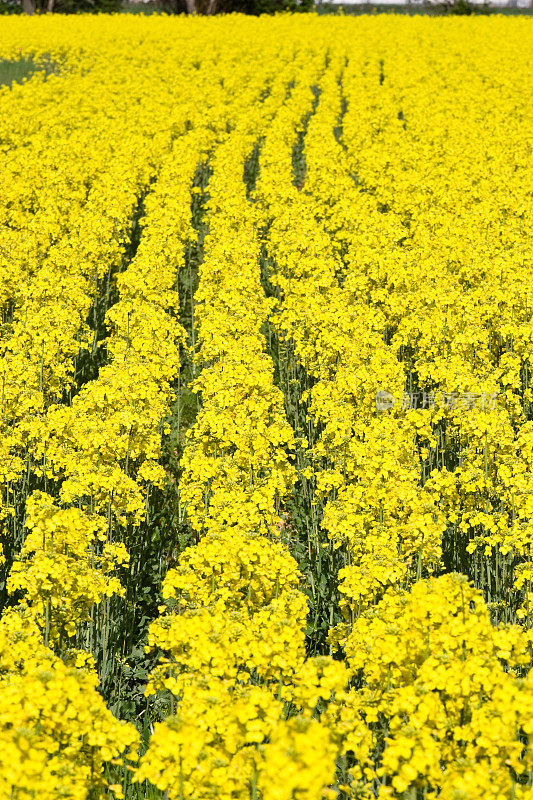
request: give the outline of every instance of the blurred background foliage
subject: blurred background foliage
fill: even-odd
[[[498,13],[533,14],[533,8],[517,7],[516,0],[509,0],[508,6],[496,6],[484,0],[418,0],[401,3],[347,3],[319,2],[315,4],[314,0],[143,0],[134,3],[129,0],[0,0],[0,14],[41,13],[115,13],[119,12],[149,14],[157,13],[176,14],[193,14],[240,13],[256,15],[284,12],[304,12],[315,11],[319,14],[367,14],[384,13],[446,15],[462,15]]]

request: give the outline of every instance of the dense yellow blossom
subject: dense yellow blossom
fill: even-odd
[[[125,755],[135,758],[138,735],[133,725],[120,722],[113,717],[97,690],[98,678],[92,668],[86,668],[81,657],[81,668],[69,665],[42,644],[40,631],[25,609],[5,611],[0,621],[0,693],[2,700],[0,712],[0,790],[3,797],[34,798],[37,787],[40,796],[52,800],[61,797],[83,800],[92,791],[102,792],[108,784],[104,776],[104,764]]]
[[[337,792],[327,787],[334,782],[337,751],[335,744],[331,742],[328,730],[317,721],[306,718],[295,717],[287,721],[281,721],[273,731],[268,744],[264,750],[264,757],[259,770],[258,787],[264,800],[305,800],[313,798],[334,798]]]
[[[510,794],[516,777],[530,770],[531,755],[527,741],[518,734],[529,732],[533,699],[531,679],[519,677],[521,668],[529,668],[531,659],[527,638],[518,626],[493,628],[480,593],[472,588],[463,576],[453,574],[416,583],[410,593],[387,594],[379,605],[359,618],[345,641],[347,661],[354,673],[361,669],[364,679],[361,709],[367,724],[376,732],[378,719],[386,719],[385,748],[377,774],[383,781],[380,796],[399,796],[410,787],[445,788],[445,796],[453,797],[453,786],[459,787],[469,769],[474,769],[473,780],[489,787],[494,774]]]
[[[23,84],[0,88],[0,530],[3,548],[0,632],[0,793],[2,797],[86,800],[131,792],[177,800],[325,800],[361,798],[532,800],[533,685],[531,669],[533,502],[533,322],[531,290],[531,24],[518,18],[322,17],[310,14],[253,19],[234,15],[206,19],[141,15],[3,18],[0,60],[32,60],[37,69]],[[143,666],[130,716],[143,728],[142,758],[132,767],[139,736],[132,725],[114,718],[122,689],[105,683],[110,660],[128,670],[134,649]],[[133,641],[137,593],[150,610],[141,641]],[[172,484],[176,514],[164,515],[164,491]],[[165,453],[172,433],[180,485]],[[158,574],[143,586],[143,561]],[[113,641],[122,622],[129,634]]]
[[[45,641],[73,635],[79,622],[86,619],[90,609],[104,597],[124,591],[117,578],[112,576],[113,568],[129,559],[124,544],[107,543],[104,521],[95,515],[91,516],[75,508],[58,509],[49,495],[36,493],[29,498],[26,510],[28,532],[21,553],[21,560],[13,565],[8,581],[8,589],[13,592],[18,589],[24,590],[24,601],[29,604],[45,634]]]

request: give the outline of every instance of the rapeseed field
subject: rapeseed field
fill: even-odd
[[[269,17],[59,16],[2,19],[0,33],[0,130],[0,380],[0,800],[337,800],[533,800],[533,506],[532,27],[525,18],[327,17],[304,14]]]

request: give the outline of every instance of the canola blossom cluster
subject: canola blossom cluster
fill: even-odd
[[[533,800],[533,308],[531,262],[531,25],[527,18],[322,17],[308,16],[188,18],[124,16],[5,18],[0,39],[0,62],[27,65],[25,80],[0,87],[0,379],[0,796],[17,800],[147,800],[432,800]]]

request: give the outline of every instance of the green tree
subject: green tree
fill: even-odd
[[[169,13],[206,14],[238,12],[248,14],[271,14],[283,11],[308,11],[314,9],[314,0],[159,0],[159,5],[161,9]]]
[[[37,12],[78,13],[86,13],[109,12],[121,10],[122,5],[122,0],[20,0],[19,8],[23,13],[31,15]]]

